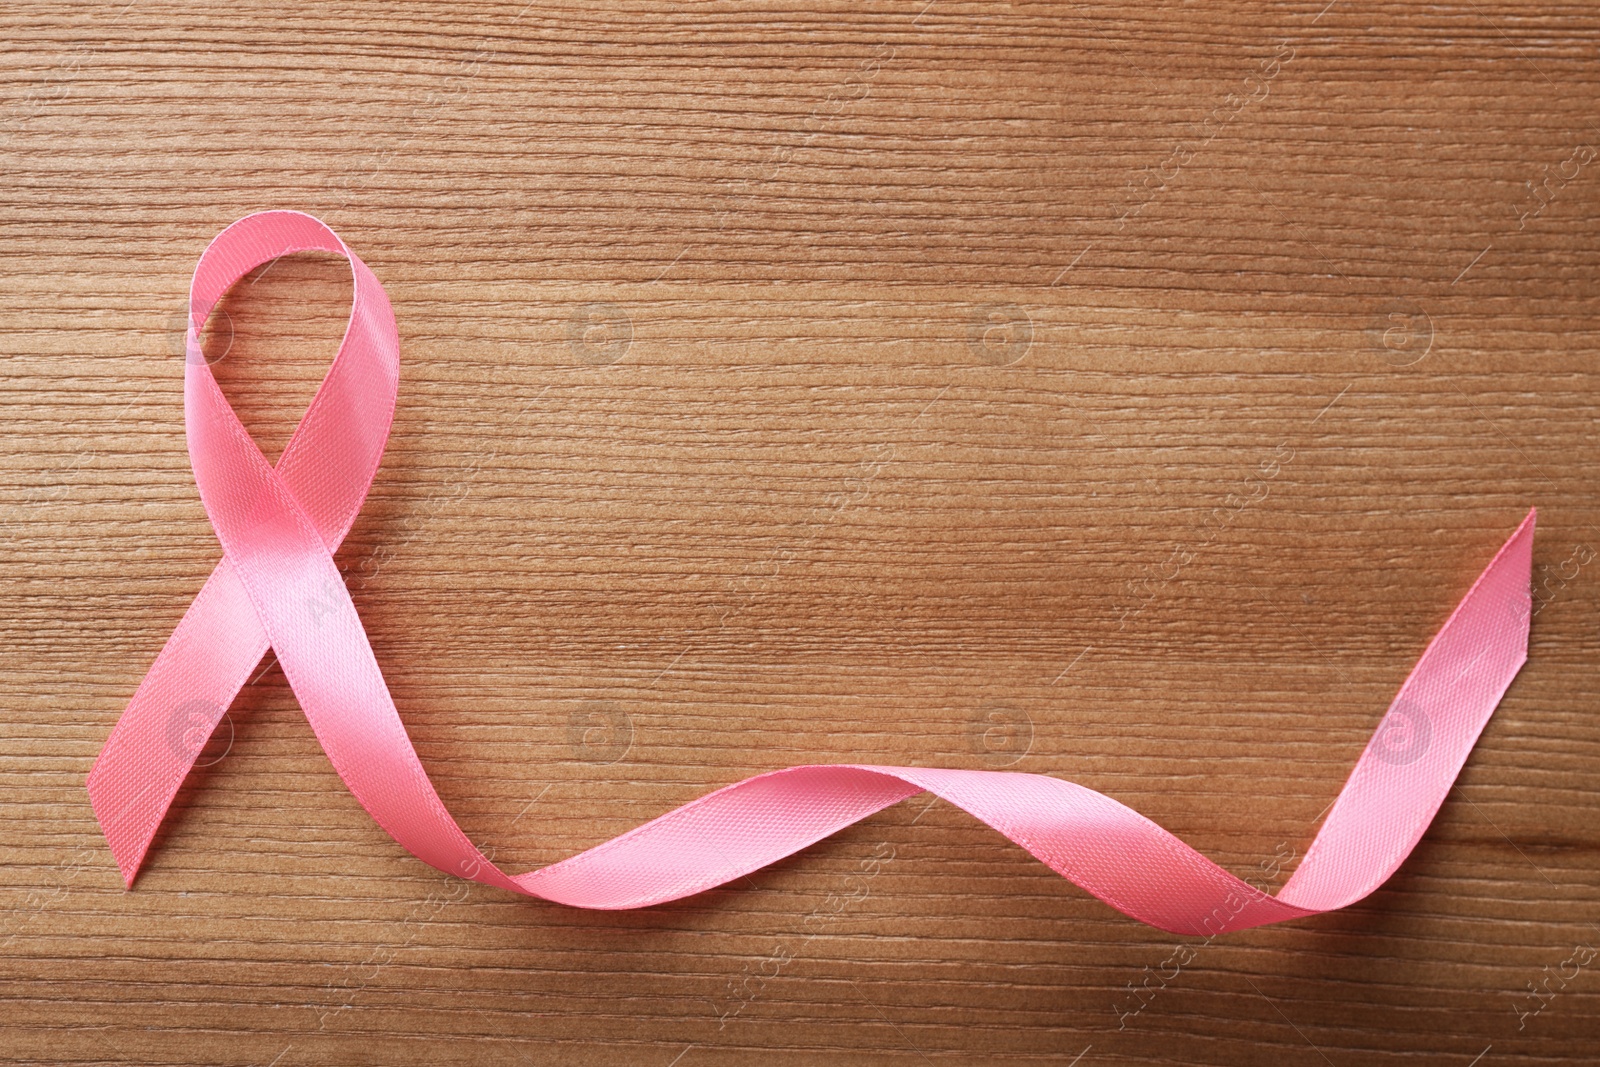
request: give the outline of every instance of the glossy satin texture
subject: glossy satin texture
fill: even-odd
[[[727,786],[565,861],[516,876],[502,871],[477,849],[448,814],[413,749],[332,556],[361,508],[386,443],[397,395],[399,356],[395,318],[381,283],[330,229],[304,213],[277,211],[248,216],[224,230],[204,252],[193,279],[185,379],[186,428],[195,481],[225,554],[134,695],[88,777],[94,811],[130,887],[166,809],[210,732],[271,647],[323,748],[352,793],[396,842],[441,870],[505,889],[585,908],[633,908],[686,897],[765,866],[903,799],[927,790],[969,812],[1084,889],[1134,918],[1175,933],[1210,935],[1337,909],[1371,894],[1403,862],[1431,821],[1499,700],[1527,656],[1533,512],[1502,547],[1428,647],[1399,691],[1297,870],[1274,898],[1231,875],[1134,810],[1083,786],[1039,774],[856,765],[801,766],[764,774]],[[355,289],[350,326],[325,380],[275,469],[235,417],[199,348],[199,331],[219,297],[251,268],[303,249],[336,253],[350,261]]]

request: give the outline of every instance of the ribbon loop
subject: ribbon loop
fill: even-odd
[[[186,364],[206,364],[198,343],[201,329],[222,294],[255,267],[299,250],[332,252],[352,261],[354,304],[351,321],[323,383],[279,458],[278,472],[331,551],[341,543],[360,511],[386,442],[398,390],[398,333],[382,286],[329,228],[309,215],[279,211],[248,216],[219,233],[202,255],[191,286]],[[223,556],[133,696],[90,774],[89,790],[94,810],[125,878],[130,884],[168,807],[208,737],[271,646],[231,562]]]
[[[966,810],[1081,887],[1132,917],[1169,931],[1204,936],[1315,914],[1363,899],[1392,874],[1424,833],[1500,699],[1527,657],[1533,512],[1503,546],[1429,646],[1398,693],[1300,866],[1275,898],[1233,876],[1133,809],[1081,785],[1035,773],[851,765],[797,766],[736,782],[562,862],[513,877],[479,852],[449,815],[414,751],[333,557],[370,489],[390,429],[398,385],[398,335],[391,307],[377,279],[326,225],[300,212],[267,212],[242,219],[215,238],[199,261],[191,292],[185,407],[189,451],[199,492],[224,554],[132,698],[88,777],[90,801],[130,887],[157,827],[210,731],[271,646],[325,753],[352,793],[397,842],[431,866],[503,889],[585,908],[634,908],[685,897],[757,870],[910,796],[929,791]],[[330,370],[276,466],[268,462],[238,420],[200,351],[199,330],[220,296],[255,265],[305,249],[333,252],[349,260],[353,277],[352,318]]]

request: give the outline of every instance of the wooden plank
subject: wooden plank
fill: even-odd
[[[1197,11],[1052,3],[200,4],[8,7],[0,63],[0,361],[0,821],[0,1062],[193,1064],[979,1064],[1585,1064],[1600,1026],[1597,826],[1595,380],[1600,15],[1590,5],[1208,4]],[[449,879],[403,854],[347,795],[270,660],[218,731],[132,893],[124,893],[82,784],[119,711],[219,554],[193,486],[182,436],[180,320],[194,259],[218,228],[269,206],[309,210],[334,225],[388,287],[403,333],[402,397],[385,463],[339,560],[423,761],[466,829],[515,869],[556,860],[733,779],[794,763],[850,760],[1026,770],[1069,777],[1132,804],[1241,875],[1281,885],[1415,657],[1528,505],[1540,506],[1533,653],[1424,842],[1388,886],[1346,913],[1184,945],[1115,914],[948,806],[915,799],[730,888],[641,913],[584,914]],[[224,388],[269,455],[281,449],[343,333],[349,281],[330,257],[279,261],[228,296],[207,340]]]

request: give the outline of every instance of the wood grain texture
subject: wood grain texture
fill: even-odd
[[[849,3],[16,4],[1,10],[0,574],[0,1062],[68,1064],[987,1064],[1589,1064],[1600,1037],[1597,391],[1600,15],[1590,4],[1211,3],[1185,6],[877,0]],[[452,880],[403,854],[343,790],[271,660],[232,710],[179,799],[135,892],[124,893],[82,784],[118,713],[219,554],[190,478],[182,433],[180,328],[189,274],[207,239],[242,213],[274,207],[306,209],[329,221],[383,280],[399,314],[404,368],[395,430],[371,496],[338,558],[422,758],[467,831],[515,870],[561,858],[735,778],[795,763],[845,760],[1027,770],[1066,776],[1132,804],[1244,877],[1281,885],[1417,654],[1529,504],[1540,506],[1532,654],[1425,840],[1387,887],[1346,912],[1205,942],[1181,941],[1118,916],[951,807],[915,799],[727,889],[640,913],[585,914]],[[284,444],[343,332],[349,281],[330,257],[302,256],[266,267],[227,297],[207,339],[222,385],[269,455]]]

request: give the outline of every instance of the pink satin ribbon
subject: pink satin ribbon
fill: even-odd
[[[305,214],[279,211],[250,215],[224,230],[203,253],[192,282],[185,382],[187,443],[201,497],[224,555],[162,650],[109,738],[87,781],[94,812],[130,887],[162,818],[212,729],[271,647],[333,767],[380,826],[412,854],[439,869],[503,889],[590,909],[636,908],[689,896],[764,867],[923,790],[953,803],[1014,841],[1058,873],[1133,918],[1174,933],[1210,935],[1321,913],[1361,900],[1389,878],[1424,833],[1527,652],[1533,511],[1495,556],[1426,650],[1401,688],[1297,870],[1275,897],[1233,876],[1133,809],[1083,786],[1039,774],[856,765],[800,766],[761,775],[722,788],[563,862],[515,876],[502,871],[475,847],[447,812],[411,745],[333,557],[370,488],[389,432],[398,385],[398,336],[392,309],[377,279],[327,226]],[[256,265],[303,249],[333,252],[349,260],[355,285],[347,333],[321,387],[275,468],[265,459],[220,391],[200,348],[199,331],[222,293]]]

